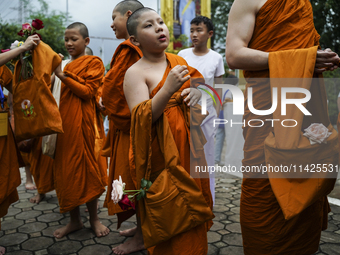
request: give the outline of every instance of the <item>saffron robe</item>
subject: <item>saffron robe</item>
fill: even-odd
[[[17,190],[16,188],[21,184],[21,180],[20,175],[16,144],[11,126],[8,121],[8,127],[7,136],[0,136],[0,218],[6,215],[8,211],[10,205],[15,202],[19,199]],[[12,80],[12,74],[10,70],[5,66],[0,66],[0,82],[2,90],[4,86],[9,84]],[[5,101],[5,110],[8,111],[9,109]],[[3,111],[0,107],[0,112]],[[1,228],[1,221],[0,223],[0,230]]]
[[[194,139],[194,135],[190,138],[190,109],[183,101],[181,94],[183,90],[190,87],[190,81],[187,81],[170,99],[164,111],[165,116],[167,117],[170,128],[179,153],[181,166],[189,173],[193,173],[195,166],[206,166],[203,146],[206,141],[200,126],[201,123],[206,116],[200,115],[200,122],[195,125],[198,130],[195,131],[201,132],[200,140]],[[207,254],[208,248],[207,232],[212,224],[212,220],[194,228],[188,231],[175,236],[168,240],[155,246],[148,250],[150,254],[171,255],[175,254],[182,255],[188,255]],[[151,132],[153,138],[152,145],[151,167],[152,171],[150,181],[154,181],[165,167],[164,160],[155,132],[155,126],[153,125],[152,130],[147,130],[149,126],[141,125],[137,125],[130,131],[140,135],[144,132]],[[178,65],[187,65],[191,78],[202,78],[202,75],[195,69],[189,66],[183,58],[175,55],[166,53],[168,65],[162,79],[155,89],[151,93],[150,98],[153,98],[162,87],[171,69]],[[152,116],[150,99],[136,106],[134,109],[138,108],[132,116],[134,123],[147,123]],[[194,178],[208,205],[212,208],[212,198],[208,178]],[[131,169],[135,169],[134,162],[138,162],[146,161],[148,155],[134,155],[131,149],[131,161],[132,165]],[[145,143],[146,136],[131,134],[138,140],[131,146],[138,146]],[[143,169],[136,169],[134,174],[136,176],[136,180],[140,180],[143,176]],[[146,226],[142,226],[142,231],[148,231]],[[164,141],[165,147],[168,142]],[[193,148],[195,142],[195,150]],[[145,165],[149,163],[145,162]],[[134,119],[141,118],[138,120]]]
[[[295,255],[315,253],[318,249],[321,231],[327,228],[327,215],[329,208],[327,197],[323,198],[311,205],[300,214],[286,221],[273,192],[268,178],[259,179],[249,174],[244,174],[242,189],[240,211],[240,220],[242,232],[244,251],[245,255],[261,255],[284,254]],[[310,48],[318,44],[319,36],[314,28],[312,7],[308,0],[268,0],[257,13],[253,35],[248,47],[254,49],[269,52],[274,52],[295,49]],[[272,119],[272,115],[260,116],[251,113],[248,107],[246,93],[244,118],[246,125],[243,131],[245,141],[243,166],[265,165],[264,140],[273,129],[270,122],[266,122],[265,119]],[[269,70],[262,71],[245,71],[244,75],[247,80],[247,87],[253,87],[253,100],[254,108],[258,110],[270,109],[272,105],[270,85],[268,81],[260,82],[249,78],[269,78]],[[275,55],[269,55],[270,63],[269,68],[273,65],[279,65],[286,70],[287,78],[303,78],[299,76],[293,77],[297,72],[292,72],[292,70],[305,68],[294,57],[287,57],[284,62],[275,63]],[[247,124],[250,119],[262,119],[265,124],[260,128],[250,128]],[[298,49],[295,56],[299,61],[299,54]],[[305,61],[313,61],[311,58]]]
[[[123,86],[126,70],[142,57],[142,53],[140,49],[132,44],[129,39],[119,45],[114,54],[110,65],[110,69],[104,78],[102,96],[104,105],[109,115],[109,132],[107,136],[107,144],[111,147],[108,185],[108,189],[105,201],[104,206],[108,208],[108,214],[111,215],[117,214],[118,220],[117,228],[119,228],[121,223],[136,213],[131,209],[123,211],[118,204],[114,204],[111,198],[112,186],[113,181],[117,179],[121,176],[124,183],[126,184],[125,189],[130,190],[135,190],[135,185],[130,175],[129,158],[130,136],[130,130],[131,116],[129,108],[124,95]]]
[[[98,197],[105,191],[102,175],[103,171],[100,170],[97,162],[95,153],[96,135],[96,95],[104,73],[104,67],[100,58],[93,56],[83,56],[66,65],[63,71],[68,77],[62,82],[60,102],[59,108],[63,123],[64,133],[58,134],[54,165],[54,183],[60,207],[60,212],[64,213],[73,209],[82,204],[89,202]]]
[[[99,100],[102,95],[102,83],[101,85],[98,89],[96,97],[96,126],[95,124],[96,134],[95,152],[97,163],[98,161],[99,169],[103,172],[101,173],[102,179],[102,181],[107,187],[108,177],[107,171],[108,167],[107,156],[103,156],[102,154],[103,146],[105,143],[106,138],[105,136],[104,127],[103,116],[101,115],[107,115],[106,111],[102,111],[99,106]]]
[[[53,190],[54,190],[54,185],[53,160],[51,157],[47,156],[42,153],[42,137],[38,137],[40,138],[36,138],[32,146],[32,150],[29,155],[30,169],[31,174],[33,175],[36,187],[39,194],[44,194]]]

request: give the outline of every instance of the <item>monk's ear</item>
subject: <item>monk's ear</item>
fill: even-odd
[[[125,15],[126,16],[128,17],[131,16],[132,12],[131,10],[128,10]]]
[[[91,38],[87,37],[85,39],[85,44],[86,46],[89,45],[90,41],[90,39]]]
[[[138,47],[140,46],[140,44],[137,39],[134,35],[131,35],[129,38],[131,43]]]

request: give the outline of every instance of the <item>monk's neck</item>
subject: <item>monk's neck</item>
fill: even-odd
[[[209,51],[208,47],[205,45],[203,46],[197,46],[193,48],[193,53],[198,56],[202,56],[206,55]]]
[[[85,55],[86,54],[82,54],[75,56],[71,56],[71,60],[69,61],[73,61]]]
[[[152,53],[144,52],[143,50],[143,59],[148,62],[156,64],[159,63],[164,63],[162,62],[166,61],[166,56],[164,51],[160,53],[154,54],[156,53]]]

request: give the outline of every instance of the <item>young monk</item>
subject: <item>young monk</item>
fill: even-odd
[[[102,62],[98,57],[85,55],[85,48],[89,43],[88,28],[82,23],[77,22],[68,26],[65,32],[65,46],[71,56],[71,60],[62,71],[60,66],[55,70],[55,74],[62,82],[59,110],[62,117],[64,133],[58,136],[54,163],[55,177],[55,185],[61,213],[70,212],[70,222],[65,226],[55,231],[53,235],[57,238],[61,238],[71,232],[82,228],[83,224],[80,217],[79,205],[86,203],[90,217],[90,224],[97,237],[106,236],[109,232],[108,228],[101,224],[98,218],[97,211],[97,202],[98,198],[105,190],[105,185],[102,180],[102,176],[103,171],[100,170],[97,162],[95,153],[96,125],[96,112],[95,108],[97,91],[104,73],[104,67]]]
[[[130,123],[131,115],[124,95],[123,86],[124,76],[127,69],[141,58],[142,54],[141,50],[130,42],[126,24],[128,18],[134,11],[143,7],[140,2],[133,0],[126,0],[117,4],[112,13],[112,17],[113,21],[111,26],[118,39],[126,39],[117,48],[112,58],[110,69],[106,75],[103,82],[102,99],[105,109],[109,116],[110,122],[109,132],[107,136],[107,141],[109,147],[111,147],[110,158],[108,189],[105,201],[104,206],[108,208],[108,214],[111,215],[117,214],[118,220],[118,229],[121,223],[136,213],[132,208],[123,212],[119,205],[113,203],[111,198],[112,184],[113,180],[118,179],[120,175],[126,184],[126,189],[134,190],[135,186],[130,175],[129,159],[130,131]],[[120,234],[126,236],[134,236],[136,228],[124,231],[121,231]],[[144,248],[143,244],[136,246],[135,250],[140,250]]]
[[[8,124],[6,136],[0,136],[0,160],[1,164],[0,171],[0,218],[6,215],[10,205],[18,200],[18,194],[16,188],[20,185],[21,181],[16,146],[13,132]],[[35,35],[28,38],[23,45],[13,50],[0,54],[0,78],[1,90],[4,87],[11,92],[12,90],[12,73],[4,64],[21,53],[31,49],[40,42],[39,36]],[[8,109],[7,105],[4,102],[4,108],[0,107],[0,113]],[[0,255],[5,254],[5,248],[0,246]],[[1,220],[0,222],[0,231],[1,229]]]
[[[189,67],[184,59],[175,55],[164,53],[169,43],[169,32],[161,17],[154,10],[147,8],[137,10],[131,15],[127,23],[130,39],[133,44],[141,48],[143,56],[139,61],[129,68],[125,75],[124,86],[124,91],[132,116],[132,122],[139,124],[143,123],[147,125],[134,125],[131,129],[131,137],[136,137],[135,134],[141,131],[147,135],[138,137],[136,141],[132,140],[132,164],[136,164],[136,175],[139,175],[138,171],[143,171],[139,162],[143,161],[144,166],[150,163],[146,161],[150,152],[146,151],[143,155],[134,155],[134,148],[140,146],[144,149],[146,137],[153,137],[151,157],[151,181],[154,181],[164,168],[164,157],[158,142],[154,135],[155,127],[166,118],[178,151],[181,166],[190,174],[191,164],[206,165],[202,143],[200,144],[201,154],[195,156],[190,148],[190,127],[186,120],[190,119],[190,107],[196,105],[202,94],[195,88],[190,88],[190,78],[202,78],[202,76],[196,69]],[[149,250],[150,254],[181,254],[186,255],[207,254],[208,247],[207,232],[210,226],[207,222],[173,237]],[[209,179],[194,179],[202,192],[207,204],[212,208],[212,199],[209,186]],[[129,248],[130,242],[127,242],[113,249],[115,254],[127,254],[131,252]],[[143,225],[142,229],[138,227],[136,232],[147,231],[148,226]],[[197,128],[202,132],[198,123]],[[168,140],[164,140],[165,147]],[[203,122],[203,116],[199,122]]]

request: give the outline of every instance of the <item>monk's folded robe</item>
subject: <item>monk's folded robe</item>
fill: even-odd
[[[131,209],[123,211],[118,204],[114,204],[111,198],[112,186],[113,180],[119,179],[120,175],[123,181],[126,184],[125,189],[130,190],[135,190],[135,186],[130,174],[129,159],[130,135],[130,130],[131,116],[129,108],[124,95],[123,86],[124,79],[127,69],[140,59],[143,56],[141,50],[130,42],[130,40],[126,40],[118,46],[114,54],[110,65],[110,69],[106,75],[103,82],[102,99],[109,117],[109,132],[107,136],[106,151],[111,147],[108,185],[108,189],[105,201],[104,206],[108,208],[108,214],[111,215],[117,214],[118,220],[117,228],[123,221],[134,215],[135,211]]]
[[[107,156],[103,156],[102,154],[106,139],[105,135],[104,126],[103,116],[107,115],[107,111],[105,110],[101,110],[99,106],[99,99],[101,98],[102,94],[102,82],[101,84],[97,91],[96,98],[96,116],[95,123],[96,135],[95,152],[96,158],[99,165],[100,170],[103,171],[101,175],[102,177],[102,182],[107,186],[108,179],[107,168],[108,170],[108,165]]]
[[[16,143],[14,137],[11,127],[8,121],[7,130],[7,136],[0,136],[0,218],[6,215],[10,205],[18,200],[18,194],[16,189],[21,183],[17,153]],[[2,89],[9,84],[12,80],[12,74],[10,70],[5,66],[0,66],[0,84]],[[9,109],[7,104],[5,101],[4,109],[0,109],[0,113],[6,111],[5,113],[8,117]],[[0,223],[0,230],[1,228],[1,221]]]
[[[190,175],[190,170],[197,166],[202,166],[206,165],[203,147],[205,139],[202,141],[196,140],[194,146],[190,140],[190,109],[183,101],[181,94],[183,90],[190,87],[190,81],[188,81],[175,93],[174,93],[164,111],[164,114],[167,118],[170,129],[177,148],[180,160],[180,164]],[[135,137],[137,140],[132,140],[131,148],[145,145],[149,136],[137,135],[146,132],[151,132],[152,139],[152,151],[151,162],[147,162],[149,152],[146,150],[144,154],[141,153],[134,155],[132,148],[130,152],[132,174],[137,181],[143,177],[145,173],[145,166],[151,163],[151,175],[150,180],[154,181],[161,172],[165,168],[164,159],[155,130],[155,124],[152,128],[142,125],[136,125],[132,131],[131,137]],[[157,245],[148,251],[151,254],[157,254],[168,255],[177,254],[182,255],[195,254],[207,254],[208,249],[207,232],[212,224],[211,220],[186,232],[177,235],[168,240]],[[184,65],[188,66],[189,74],[191,78],[202,78],[202,75],[195,69],[189,66],[183,58],[175,55],[166,53],[168,65],[162,79],[155,89],[151,93],[149,102],[163,86],[170,71],[177,65]],[[205,178],[194,178],[198,187],[199,187],[208,206],[212,207],[212,197],[210,192],[209,179]],[[146,111],[151,111],[151,107],[145,109],[141,106],[138,111],[132,117],[132,121],[138,123],[150,121],[150,114]],[[148,231],[148,226],[142,225],[142,231]],[[200,129],[200,123],[195,124],[196,128]],[[165,153],[167,152],[166,141],[164,141],[165,147]],[[205,116],[201,116],[200,122],[204,120]],[[190,148],[196,146],[196,150]],[[177,219],[182,221],[186,219]],[[198,145],[199,141],[202,144]]]
[[[64,134],[58,134],[54,165],[54,183],[59,203],[61,213],[69,211],[82,204],[89,202],[98,197],[105,191],[102,174],[104,171],[100,169],[100,165],[98,165],[95,153],[96,127],[96,100],[95,96],[99,87],[105,70],[102,62],[99,57],[91,56],[83,56],[66,65],[63,72],[69,77],[65,79],[62,84],[60,102],[59,108],[63,123]]]
[[[291,254],[289,255],[314,254],[318,249],[321,231],[327,228],[327,214],[330,210],[326,196],[310,206],[299,215],[290,220],[286,221],[279,205],[273,192],[268,178],[258,179],[249,174],[244,174],[241,197],[240,214],[244,253],[254,255]],[[253,35],[248,47],[254,49],[269,52],[308,48],[318,45],[319,36],[314,27],[312,7],[308,0],[268,0],[257,13]],[[267,119],[272,119],[272,115],[259,116],[251,113],[247,105],[248,96],[246,93],[244,119],[246,124],[250,119],[262,119],[265,124],[260,128],[251,128],[247,124],[243,131],[245,141],[243,166],[265,165],[264,146],[264,140],[273,129]],[[272,106],[270,85],[268,81],[260,82],[249,78],[269,78],[269,70],[262,71],[245,71],[244,75],[247,80],[247,87],[253,87],[253,105],[256,110],[269,110]],[[305,68],[299,65],[295,58],[290,58],[284,63],[279,63],[287,72],[289,78],[291,70]]]
[[[33,76],[25,79],[21,76],[21,62],[18,61],[15,68],[13,79],[13,104],[15,120],[15,132],[16,140],[19,141],[51,134],[63,132],[60,114],[55,100],[49,88],[51,83],[51,75],[61,62],[61,58],[47,44],[40,42],[38,46],[33,50],[32,54]]]
[[[33,175],[36,187],[39,194],[44,194],[53,190],[54,190],[54,183],[53,162],[54,160],[50,157],[42,153],[42,137],[38,137],[40,138],[35,138],[32,146],[32,150],[29,155],[30,169],[31,174]]]

